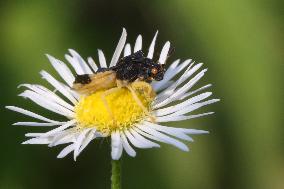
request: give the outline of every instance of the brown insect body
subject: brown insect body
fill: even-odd
[[[88,75],[81,75],[77,76],[75,81],[73,85],[73,89],[82,94],[88,95],[93,93],[99,90],[103,90],[112,88],[117,86],[116,80],[116,72],[109,70],[110,71],[99,72],[94,74]]]

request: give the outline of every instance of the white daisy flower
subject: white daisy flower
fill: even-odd
[[[138,36],[133,49],[131,47],[129,43],[125,45],[127,33],[124,28],[122,34],[109,65],[102,50],[98,50],[99,66],[90,56],[86,61],[75,51],[71,49],[65,57],[73,69],[72,70],[63,62],[47,54],[47,56],[52,65],[58,73],[63,82],[60,81],[45,71],[40,72],[41,76],[52,86],[51,90],[43,86],[35,84],[23,84],[19,86],[28,88],[24,92],[19,95],[32,101],[43,108],[60,115],[64,117],[66,121],[57,121],[43,116],[28,110],[14,106],[7,106],[6,108],[39,120],[35,122],[17,122],[12,125],[48,127],[56,127],[46,133],[28,133],[24,136],[31,138],[26,141],[22,144],[46,144],[51,147],[63,144],[68,144],[57,157],[61,159],[73,151],[74,159],[84,150],[89,143],[95,139],[103,137],[111,137],[111,153],[112,159],[117,160],[121,157],[123,150],[132,157],[136,156],[136,152],[134,148],[147,148],[160,147],[159,143],[166,143],[174,146],[184,151],[189,151],[189,147],[179,140],[193,141],[189,135],[209,133],[206,131],[193,129],[169,127],[163,125],[167,122],[174,122],[186,120],[211,114],[214,112],[210,112],[199,114],[190,114],[195,110],[218,101],[218,99],[207,99],[213,94],[207,91],[197,95],[196,94],[210,87],[211,85],[206,85],[195,90],[191,90],[194,85],[203,77],[207,69],[200,70],[202,63],[194,64],[191,59],[183,61],[177,60],[170,64],[161,81],[155,81],[151,83],[151,89],[153,89],[155,94],[149,95],[143,85],[132,83],[132,87],[137,93],[141,103],[147,108],[148,113],[143,110],[128,88],[123,87],[109,94],[105,97],[109,107],[109,111],[106,107],[101,97],[104,90],[98,90],[89,95],[81,95],[78,91],[74,90],[74,83],[76,75],[93,74],[102,68],[115,67],[120,58],[124,49],[123,58],[141,50],[142,50],[142,35]],[[159,64],[165,64],[170,48],[170,42],[166,42],[161,51],[158,61]],[[158,31],[151,42],[146,58],[153,59],[154,52]],[[110,110],[113,114],[115,121],[108,115]]]

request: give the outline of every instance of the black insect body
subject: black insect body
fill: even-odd
[[[137,52],[131,55],[125,57],[119,60],[118,64],[114,67],[110,68],[110,69],[115,71],[116,73],[117,79],[132,82],[138,79],[138,80],[143,81],[150,82],[153,80],[159,81],[162,80],[165,72],[165,68],[162,64],[156,63],[151,59],[145,57],[142,51],[137,51]]]

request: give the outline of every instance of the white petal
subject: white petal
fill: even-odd
[[[61,85],[77,100],[78,101],[79,101],[81,97],[81,95],[74,90],[73,90],[67,86],[65,85]]]
[[[52,142],[47,146],[51,147],[59,145],[68,143],[72,142],[73,143],[75,141],[76,137],[78,134],[79,133],[75,131],[77,130],[73,128],[71,128],[60,132],[53,136]]]
[[[200,80],[204,75],[207,70],[208,69],[205,69],[203,70],[199,73],[187,83],[178,89],[172,94],[172,98],[176,98],[177,99],[185,93]]]
[[[169,95],[168,93],[168,98],[167,98],[161,102],[159,102],[152,107],[155,109],[156,109],[160,107],[164,106],[174,101],[175,100],[177,100],[183,95],[197,83],[204,75],[204,73],[208,70],[204,69],[206,70],[203,70],[199,73],[193,78],[184,85],[176,90],[169,90],[167,88]],[[167,92],[163,93],[166,94],[167,94]],[[163,98],[162,96],[161,98]]]
[[[151,84],[155,91],[157,91],[161,90],[161,89],[165,84],[166,83],[174,77],[174,75],[178,74],[177,70],[176,72],[176,67],[177,67],[180,61],[180,59],[178,59],[174,61],[166,71],[164,75],[164,76],[163,80],[159,81],[155,81]]]
[[[124,133],[122,132],[120,132],[121,140],[122,138],[122,143],[123,147],[129,156],[134,157],[136,156],[136,153],[134,149],[130,146]]]
[[[155,35],[153,39],[149,48],[148,55],[146,56],[150,59],[154,58],[153,57],[154,51],[156,40],[158,34],[158,30],[155,34]]]
[[[208,134],[209,132],[208,131],[193,129],[188,129],[180,128],[182,129],[184,133],[189,134],[195,135],[196,134]]]
[[[78,63],[82,69],[84,74],[91,74],[93,73],[86,62],[85,61],[75,50],[71,49],[69,49],[69,51],[73,57],[73,59],[75,62],[79,62]]]
[[[133,145],[138,148],[151,148],[152,146],[150,147],[136,138],[128,131],[126,129],[124,132],[126,136]]]
[[[145,125],[154,129],[162,132],[173,136],[178,138],[181,139],[189,141],[193,141],[193,139],[185,134],[180,130],[176,128],[172,127],[161,126],[161,125],[156,124],[148,122],[144,122]]]
[[[98,68],[95,62],[92,57],[88,57],[87,60],[90,66],[95,73],[98,69]]]
[[[190,96],[196,93],[206,89],[212,86],[213,85],[210,84],[206,85],[197,89],[193,91],[188,92],[181,96],[180,99],[181,100],[182,100],[188,97],[189,96]]]
[[[72,120],[65,123],[65,124],[52,130],[47,132],[42,135],[43,136],[45,137],[53,135],[68,128],[68,127],[73,126],[76,122],[76,120]]]
[[[156,121],[160,123],[167,122],[171,122],[182,121],[187,120],[193,118],[189,116],[179,115],[181,116],[173,116],[165,115],[167,116],[156,117]]]
[[[75,113],[66,108],[59,105],[51,101],[50,99],[46,98],[45,98],[34,92],[29,90],[27,90],[22,93],[18,95],[21,96],[25,98],[28,98],[40,106],[56,113],[67,117],[73,117]]]
[[[172,62],[166,71],[165,76],[167,79],[168,75],[169,74],[173,71],[179,69],[177,68],[180,62],[180,59],[175,60],[173,63]],[[184,64],[185,60],[184,62],[181,64]],[[180,64],[179,68],[181,66]]]
[[[170,43],[168,40],[163,47],[163,48],[160,55],[159,62],[161,64],[165,64],[166,60],[168,56],[168,54],[170,47]]]
[[[176,68],[170,71],[171,72],[166,72],[166,78],[172,78],[178,74],[180,72],[186,67],[188,67],[187,68],[174,84],[168,89],[168,91],[176,88],[182,83],[185,81],[197,71],[203,64],[201,63],[194,65],[194,62],[190,62],[193,60],[189,59],[185,61]],[[167,91],[163,91],[163,93],[168,92]]]
[[[169,115],[175,116],[182,115],[183,115],[193,111],[200,108],[201,107],[214,103],[219,101],[219,99],[212,99],[210,100],[198,103],[196,103],[184,108],[181,110],[175,112]]]
[[[173,82],[173,84],[167,87],[164,91],[158,93],[156,101],[155,103],[157,104],[166,99],[173,94],[173,93],[178,86],[183,82],[180,81],[183,81],[189,78],[190,77],[186,77],[187,72],[188,68],[189,70],[193,64],[192,62],[188,67],[187,69],[177,81]],[[170,71],[171,72],[166,72],[165,75],[164,79],[161,81],[159,82],[163,82],[159,85],[164,85],[164,82],[166,82],[170,79],[174,77],[183,69],[189,64],[191,60],[186,60],[180,65],[176,68]],[[160,87],[162,86],[157,86]]]
[[[195,65],[194,66],[194,62],[192,62],[185,71],[183,75],[179,78],[176,84],[178,84],[175,86],[178,86],[188,79],[189,78],[197,71],[202,67],[203,63],[199,63]],[[201,72],[205,73],[207,70],[208,69],[204,69],[198,73],[197,75],[202,73]]]
[[[212,92],[206,92],[199,95],[195,96],[180,103],[169,107],[156,110],[155,113],[156,116],[163,116],[169,114],[170,114],[179,110],[183,109],[185,107],[195,103],[203,100],[207,98],[212,95]]]
[[[96,132],[92,132],[94,133],[94,137],[93,138],[101,137],[105,138],[104,134],[101,133],[97,131],[94,131]]]
[[[148,148],[156,147],[160,147],[160,145],[149,140],[145,138],[138,133],[133,129],[130,129],[130,132],[133,136],[134,137],[138,140],[142,142],[144,145],[150,147]]]
[[[23,114],[28,116],[31,117],[44,121],[52,123],[59,123],[58,121],[52,120],[47,118],[40,115],[24,109],[18,107],[12,106],[5,106],[7,109]]]
[[[174,83],[174,81],[167,81],[162,83],[158,83],[154,81],[155,82],[151,82],[153,83],[151,84],[154,90],[154,91],[158,92],[162,90],[166,89]]]
[[[199,114],[186,116],[182,115],[174,116],[168,115],[160,117],[156,117],[156,121],[159,122],[167,122],[182,121],[196,118],[201,117],[208,115],[210,115],[214,113],[215,112],[206,112],[208,113],[203,113]]]
[[[148,127],[144,125],[139,125],[139,127],[138,128],[145,132],[146,132],[163,140],[167,142],[165,143],[171,144],[176,147],[182,150],[183,151],[189,151],[188,147],[183,143],[177,140],[166,135],[159,132],[152,128]]]
[[[143,36],[139,35],[138,36],[135,43],[134,49],[134,53],[142,49],[142,37]]]
[[[111,155],[113,160],[117,160],[120,159],[122,152],[123,149],[121,140],[120,136],[119,131],[118,131],[111,133],[111,144],[112,148]]]
[[[185,81],[201,67],[202,65],[201,63],[196,65],[195,66],[191,68],[191,66],[195,63],[191,63],[186,70],[179,79],[166,89],[158,94],[157,96],[157,100],[156,100],[155,104],[159,104],[162,101],[169,98],[175,91],[177,87]],[[180,65],[177,69],[182,68],[183,70],[183,64],[185,65],[190,63],[190,61],[185,61],[184,63]],[[171,72],[175,73],[179,70],[174,70]],[[170,77],[171,77],[171,75],[167,76]],[[189,80],[188,82],[190,82]]]
[[[58,96],[53,92],[46,88],[40,85],[23,84],[22,84],[17,87],[26,87],[32,90],[40,95],[44,97],[48,100],[51,100],[56,103],[64,107],[69,109],[69,110],[73,111],[74,107],[74,106],[71,105]]]
[[[45,133],[26,133],[25,136],[28,137],[40,137]]]
[[[208,134],[209,132],[207,131],[195,129],[179,128],[173,128],[177,131],[181,132],[185,134],[189,134],[193,135],[200,134]],[[142,135],[146,136],[146,137],[151,138],[147,136],[149,135],[150,134],[143,132],[144,131],[137,129],[139,128],[135,128],[133,129]],[[166,141],[162,140],[159,142],[163,142],[167,143]],[[146,134],[148,135],[143,135]],[[155,140],[157,139],[152,139]],[[150,136],[152,136],[151,134]],[[151,131],[151,128],[150,129]]]
[[[61,122],[57,123],[46,123],[32,122],[17,122],[12,125],[19,126],[54,126],[63,124]]]
[[[72,73],[68,67],[61,61],[47,54],[46,55],[47,57],[51,63],[54,68],[65,82],[66,82],[71,88],[75,79]]]
[[[91,141],[95,138],[96,138],[94,134],[95,133],[95,129],[92,130],[94,131],[91,131],[87,134],[85,138],[82,142],[82,144],[79,150],[78,156],[81,152],[82,152]]]
[[[152,135],[148,133],[143,131],[138,128],[139,126],[132,128],[138,133],[141,135],[142,135],[148,138],[159,142],[168,143],[167,141]]]
[[[72,111],[73,113],[74,109],[74,106],[68,103],[60,97],[53,92],[46,88],[42,86],[38,85],[37,87],[46,92],[44,93],[45,92],[39,93],[46,97],[50,98],[55,102],[60,105]],[[70,92],[70,88],[68,86],[64,85],[69,92]]]
[[[115,66],[117,62],[119,59],[121,53],[124,47],[126,40],[127,34],[125,29],[123,27],[123,31],[120,39],[114,53],[110,63],[110,67],[111,67]]]
[[[180,65],[177,67],[176,67],[180,61],[179,59],[175,61],[171,64],[171,65],[167,70],[164,76],[164,79],[153,84],[153,87],[157,90],[161,90],[161,89],[165,83],[166,83],[182,71],[191,61],[191,59],[189,59],[185,61]]]
[[[62,150],[57,157],[58,158],[63,158],[74,150],[74,144],[71,144],[69,145]]]
[[[79,154],[79,150],[82,144],[82,143],[84,140],[86,136],[91,129],[92,128],[87,128],[89,129],[86,129],[82,131],[80,131],[80,133],[75,142],[74,143],[74,161],[76,161],[76,159]]]
[[[190,69],[194,63],[193,64],[192,59],[188,59],[182,62],[179,66],[178,64],[175,64],[180,62],[180,60],[179,59],[172,63],[172,64],[167,70],[165,74],[165,78],[168,80],[172,79],[175,76],[180,73],[183,69],[187,67],[187,69]]]
[[[124,57],[131,55],[131,47],[129,43],[128,42],[125,46],[124,51]]]
[[[52,141],[48,138],[33,138],[31,139],[30,139],[22,143],[23,144],[48,144]]]
[[[100,49],[98,49],[98,53],[100,65],[101,68],[107,68],[107,66],[106,59],[102,50]]]
[[[77,102],[77,101],[67,89],[60,83],[48,73],[45,71],[41,71],[40,73],[44,79],[45,79],[54,87],[62,94],[74,104],[78,103]]]
[[[71,65],[74,69],[76,73],[76,74],[81,75],[86,74],[78,61],[68,54],[65,54],[65,58]]]

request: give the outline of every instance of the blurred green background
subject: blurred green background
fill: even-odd
[[[22,120],[32,120],[4,109],[4,105],[15,105],[33,110],[47,116],[54,116],[17,96],[23,89],[15,88],[22,83],[46,83],[40,79],[38,72],[43,69],[55,73],[44,54],[48,53],[63,60],[68,48],[76,49],[83,57],[92,56],[97,60],[96,48],[103,49],[109,61],[120,36],[122,27],[128,30],[128,41],[132,43],[140,32],[143,36],[144,47],[148,46],[156,30],[159,29],[159,48],[168,39],[177,48],[170,60],[192,58],[198,62],[204,62],[209,71],[198,86],[207,83],[213,83],[214,96],[223,99],[218,103],[206,108],[216,112],[213,116],[201,118],[182,123],[177,126],[210,130],[210,135],[194,137],[195,143],[190,144],[191,152],[185,153],[165,144],[161,149],[139,150],[136,158],[123,157],[123,189],[157,189],[155,188],[172,189],[284,189],[284,159],[283,96],[284,90],[283,81],[284,67],[283,56],[284,2],[279,0],[228,0],[188,0],[168,1],[164,0],[144,1],[119,1],[103,0],[93,1],[89,0],[61,1],[52,0],[46,1],[0,1],[0,33],[1,93],[0,181],[0,189],[39,189],[80,188],[84,189],[103,188],[110,188],[110,149],[109,141],[92,143],[80,156],[75,163],[71,156],[60,160],[55,158],[61,148],[49,148],[43,145],[21,145],[25,132],[41,132],[47,129],[10,126],[12,123]]]

